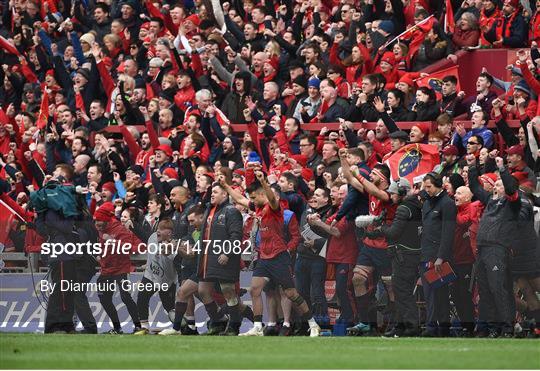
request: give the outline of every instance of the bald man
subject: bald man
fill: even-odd
[[[473,192],[466,186],[460,186],[455,193],[455,202],[458,210],[456,221],[456,227],[453,251],[453,268],[458,278],[450,287],[450,293],[457,310],[459,316],[462,329],[462,336],[469,337],[473,335],[475,323],[474,316],[474,307],[472,298],[472,294],[469,290],[471,283],[473,265],[476,259],[476,237],[479,220],[483,207],[479,201],[472,202]]]
[[[87,174],[87,166],[90,160],[90,156],[86,154],[81,154],[76,156],[73,163],[74,173],[73,182],[75,186],[79,185],[84,187],[88,185]]]

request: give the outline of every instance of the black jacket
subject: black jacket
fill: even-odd
[[[391,225],[383,225],[381,228],[382,235],[386,237],[390,244],[400,245],[405,248],[412,249],[420,249],[420,232],[422,224],[422,205],[416,195],[405,199],[397,207],[395,216]]]
[[[236,254],[232,252],[232,247],[242,241],[243,227],[243,219],[240,211],[228,202],[224,202],[218,206],[213,216],[211,225],[207,227],[207,222],[212,206],[208,208],[203,217],[204,222],[201,231],[199,260],[198,262],[200,279],[215,279],[236,282],[239,278],[241,254]],[[218,264],[218,258],[224,251],[229,258],[228,263],[224,265]],[[206,227],[211,228],[206,238]]]
[[[427,198],[423,203],[422,212],[422,219],[423,225],[421,239],[421,262],[433,261],[439,257],[446,261],[451,258],[454,239],[454,234],[456,222],[457,209],[454,202],[444,190],[436,196]]]
[[[478,172],[475,166],[469,169],[469,185],[475,197],[485,206],[484,211],[480,220],[477,237],[477,243],[478,249],[500,246],[508,249],[519,248],[521,243],[526,243],[522,239],[528,240],[527,236],[518,236],[519,231],[525,232],[526,220],[520,223],[520,214],[522,207],[522,202],[519,196],[517,185],[506,168],[500,174],[505,190],[505,194],[497,199],[493,199],[491,194],[485,191],[480,185],[478,178]],[[522,218],[527,219],[525,211]]]

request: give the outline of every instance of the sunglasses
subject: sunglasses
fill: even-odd
[[[480,143],[476,142],[469,142],[467,144],[473,145],[477,145]]]

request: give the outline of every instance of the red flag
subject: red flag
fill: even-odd
[[[0,36],[0,47],[6,51],[7,52],[18,56],[22,55],[20,53],[13,44],[12,44],[6,39],[2,36]]]
[[[38,117],[36,122],[36,126],[40,129],[42,129],[47,125],[49,114],[49,99],[48,94],[44,89]]]
[[[407,55],[408,62],[410,62],[420,47],[430,29],[432,29],[436,21],[433,15],[431,15],[419,23],[411,27],[398,36],[399,39],[410,39],[411,41],[409,45],[409,51]]]
[[[11,212],[8,206],[0,199],[0,243],[6,245],[9,239],[9,233],[11,229],[14,218],[14,216]]]
[[[386,162],[391,171],[392,179],[407,178],[413,185],[415,177],[426,174],[432,171],[435,166],[440,163],[438,148],[433,145],[413,143],[403,147],[390,156]]]
[[[433,89],[435,92],[439,101],[442,97],[442,79],[446,76],[455,76],[457,79],[457,84],[456,88],[458,92],[462,89],[460,88],[459,71],[459,65],[455,65],[449,68],[429,74],[429,76],[421,78],[415,80],[416,85],[419,87],[427,87]]]
[[[452,7],[451,0],[446,0],[446,9],[444,21],[444,28],[445,32],[454,33],[455,24],[453,8]]]

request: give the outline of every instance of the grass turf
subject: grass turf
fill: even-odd
[[[256,338],[228,337],[137,336],[91,335],[52,335],[0,333],[0,369],[61,368],[85,369],[148,368],[194,368],[277,369],[284,368],[293,369],[308,368],[312,369],[361,368],[379,369],[414,368],[434,368],[455,369],[472,368],[495,369],[540,369],[540,341],[525,339],[434,339],[409,338],[397,339],[373,338],[287,338],[266,337]]]

